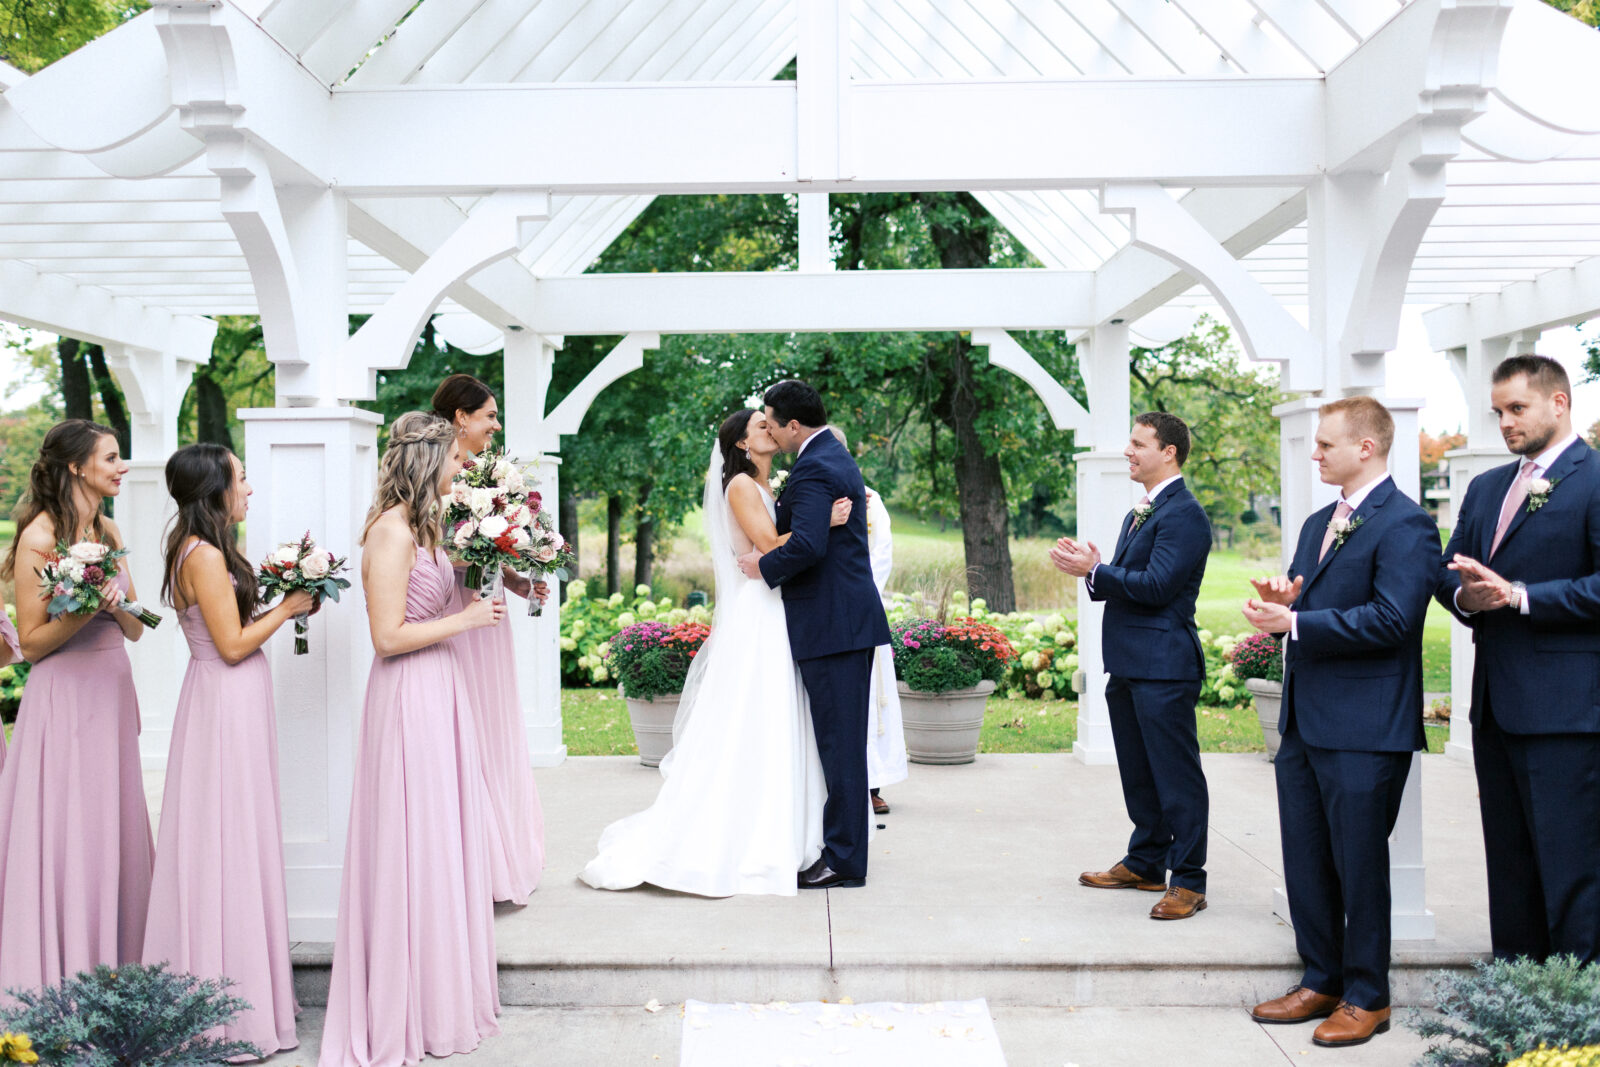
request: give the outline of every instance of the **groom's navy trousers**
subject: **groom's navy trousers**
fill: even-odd
[[[868,712],[873,649],[890,641],[887,621],[871,571],[864,484],[854,460],[830,433],[822,429],[804,444],[777,504],[777,530],[791,535],[789,541],[759,558],[761,572],[768,585],[782,589],[790,644],[809,697],[813,727],[829,794],[823,814],[824,845],[822,858],[833,871],[848,878],[865,878],[867,867],[867,839],[870,810],[866,757]],[[854,505],[847,524],[830,527],[833,500],[848,497]]]
[[[1115,557],[1095,568],[1087,581],[1092,599],[1105,602],[1102,649],[1108,679],[1106,698],[1126,807],[1134,826],[1123,865],[1150,881],[1165,882],[1170,869],[1172,885],[1204,894],[1209,796],[1199,757],[1195,709],[1204,676],[1203,656],[1194,620],[1195,603],[1211,543],[1210,524],[1197,500],[1180,479],[1160,491],[1147,518],[1134,530],[1134,512],[1124,517]]]

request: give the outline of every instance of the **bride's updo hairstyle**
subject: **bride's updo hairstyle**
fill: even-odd
[[[757,413],[754,409],[742,408],[727,416],[718,433],[718,441],[723,461],[722,487],[725,491],[732,479],[740,473],[748,474],[754,478],[760,471],[746,453],[746,449],[739,444],[747,439],[750,420]]]
[[[400,415],[391,426],[387,446],[380,463],[374,501],[366,518],[360,540],[363,545],[370,528],[383,513],[396,506],[404,508],[415,541],[430,550],[443,539],[441,516],[443,502],[438,489],[441,474],[449,459],[457,433],[450,422],[431,412],[415,411]]]

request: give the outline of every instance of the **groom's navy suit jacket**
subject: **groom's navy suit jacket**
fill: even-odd
[[[1133,531],[1134,512],[1125,515],[1113,560],[1095,568],[1090,584],[1091,599],[1106,602],[1103,625],[1102,652],[1106,673],[1121,678],[1185,681],[1204,679],[1204,658],[1194,619],[1196,600],[1211,545],[1210,525],[1202,507],[1181,479],[1162,489],[1148,518]]]
[[[1344,542],[1318,558],[1335,505],[1331,504],[1312,514],[1304,523],[1288,576],[1305,580],[1294,606],[1298,639],[1286,642],[1285,682],[1279,729],[1286,733],[1292,718],[1307,743],[1320,748],[1356,751],[1413,751],[1423,748],[1421,651],[1424,619],[1440,570],[1439,537],[1434,521],[1387,476],[1374,486],[1350,518],[1355,527]]]
[[[1438,601],[1471,628],[1475,645],[1471,721],[1479,725],[1482,707],[1491,706],[1497,726],[1511,734],[1600,733],[1600,625],[1600,478],[1600,456],[1580,439],[1563,451],[1545,474],[1554,485],[1545,503],[1534,512],[1518,509],[1497,552],[1489,554],[1503,501],[1521,466],[1519,460],[1483,473],[1471,481],[1445,554],[1446,562],[1458,553],[1481,561],[1505,579],[1526,583],[1530,614],[1504,609],[1468,615],[1458,611],[1453,598],[1461,583],[1457,572],[1446,570],[1437,592]]]
[[[793,656],[801,660],[888,644],[890,639],[886,616],[872,575],[867,527],[865,489],[858,466],[831,432],[823,429],[808,442],[790,472],[776,505],[776,529],[791,536],[789,541],[759,558],[760,571],[770,587],[779,587],[786,606],[787,625]],[[830,526],[833,500],[849,497],[853,505],[850,519],[843,526]]]

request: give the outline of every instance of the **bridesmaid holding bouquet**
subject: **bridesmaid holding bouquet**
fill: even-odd
[[[178,508],[166,544],[163,598],[176,609],[191,654],[175,714],[143,953],[145,963],[168,961],[173,971],[237,983],[230,991],[251,1005],[213,1037],[251,1043],[267,1054],[297,1046],[295,1001],[290,960],[274,705],[270,666],[260,647],[287,622],[314,607],[312,593],[292,592],[269,610],[262,611],[256,574],[236,545],[235,526],[245,520],[251,488],[240,460],[224,446],[202,442],[176,451],[165,464],[166,485]]]
[[[139,712],[125,640],[138,640],[145,625],[118,607],[134,595],[124,559],[105,583],[100,611],[49,616],[46,599],[29,586],[60,545],[92,540],[113,550],[123,547],[119,529],[102,511],[102,498],[117,496],[128,469],[112,429],[77,418],[56,424],[45,436],[17,514],[17,536],[0,572],[17,580],[19,648],[33,665],[18,713],[11,750],[0,776],[0,989],[44,987],[99,964],[140,962],[153,852],[138,746]]]
[[[473,1050],[483,1037],[497,1034],[498,994],[486,828],[488,801],[461,661],[451,639],[466,631],[498,625],[506,612],[501,599],[475,599],[454,611],[456,578],[441,544],[441,505],[462,458],[452,424],[428,412],[411,412],[395,420],[380,466],[377,490],[363,533],[362,579],[375,654],[362,715],[332,974],[320,1061],[321,1067],[388,1067]]]
[[[509,616],[496,627],[463,633],[453,640],[463,664],[490,801],[489,848],[493,900],[524,905],[541,880],[544,857],[544,827],[541,804],[531,765],[515,672],[515,652]],[[464,454],[479,454],[489,447],[501,427],[496,400],[486,384],[467,374],[455,374],[444,380],[433,395],[434,413],[453,423]],[[549,587],[507,570],[504,585],[525,597],[535,596],[544,601]],[[464,572],[457,568],[456,609],[463,607],[473,595],[459,578]]]

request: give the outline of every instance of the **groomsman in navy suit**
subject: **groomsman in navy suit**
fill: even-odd
[[[1395,825],[1413,752],[1423,748],[1421,651],[1424,619],[1441,570],[1439,530],[1425,510],[1398,490],[1386,469],[1395,431],[1393,417],[1376,399],[1360,395],[1322,405],[1313,456],[1324,482],[1340,486],[1341,500],[1312,514],[1303,525],[1289,574],[1254,582],[1260,599],[1247,600],[1243,614],[1260,631],[1287,635],[1279,749],[1275,764],[1286,887],[1303,977],[1286,995],[1255,1006],[1251,1016],[1262,1023],[1294,1023],[1326,1017],[1313,1034],[1315,1044],[1335,1047],[1363,1043],[1389,1028],[1390,889],[1388,839]]]
[[[1519,460],[1479,475],[1470,484],[1445,556],[1451,561],[1437,595],[1473,632],[1475,657],[1470,715],[1487,862],[1491,939],[1495,957],[1542,959],[1567,952],[1588,963],[1600,961],[1600,628],[1600,459],[1572,428],[1569,378],[1559,363],[1541,356],[1509,357],[1492,372],[1491,398],[1503,438]]]
[[[1146,495],[1123,520],[1114,558],[1105,564],[1096,545],[1063,537],[1050,553],[1059,570],[1085,579],[1092,599],[1106,602],[1101,653],[1109,676],[1106,697],[1126,806],[1134,827],[1126,856],[1107,871],[1082,873],[1080,885],[1106,889],[1135,889],[1166,893],[1150,912],[1151,919],[1185,919],[1205,908],[1209,795],[1200,760],[1195,709],[1204,677],[1204,659],[1194,618],[1195,604],[1212,541],[1208,518],[1180,475],[1191,446],[1188,427],[1178,416],[1154,411],[1136,417],[1127,449],[1131,479],[1143,485]]]

